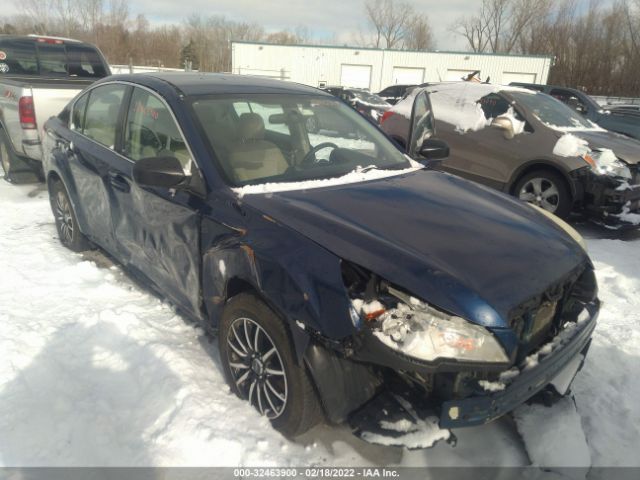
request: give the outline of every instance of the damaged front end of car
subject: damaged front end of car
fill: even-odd
[[[339,367],[341,374],[333,376],[339,384],[333,390],[335,405],[361,405],[346,416],[356,435],[370,442],[424,449],[439,440],[454,440],[448,429],[484,424],[504,415],[542,390],[553,387],[562,395],[579,369],[589,346],[599,308],[595,276],[588,262],[542,293],[513,309],[508,320],[509,328],[487,327],[441,310],[359,266],[343,261],[343,276],[352,302],[350,316],[358,332],[343,346],[341,355],[325,355],[325,375],[333,375]],[[350,371],[345,376],[345,365]]]
[[[574,173],[583,190],[582,195],[582,204],[584,212],[592,221],[605,227],[614,230],[640,228],[640,165],[628,163],[614,155],[612,150],[604,150],[595,150],[583,156],[584,160],[589,164],[590,168],[580,169]]]

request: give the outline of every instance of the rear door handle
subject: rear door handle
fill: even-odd
[[[108,177],[109,175],[109,182],[115,189],[125,193],[128,193],[130,190],[130,185],[126,178],[120,174],[115,172],[109,172]]]

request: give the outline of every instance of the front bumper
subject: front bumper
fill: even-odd
[[[590,172],[584,176],[584,186],[583,208],[588,217],[597,223],[612,229],[627,229],[640,227],[640,222],[634,219],[634,214],[640,214],[640,173],[633,169],[633,181],[625,182],[609,177],[596,175]]]
[[[595,301],[586,307],[590,317],[585,321],[578,324],[572,336],[546,356],[541,357],[537,366],[533,368],[521,370],[517,377],[503,390],[496,393],[443,402],[441,406],[441,412],[439,424],[441,428],[458,428],[484,424],[494,420],[517,407],[543,389],[578,355],[585,355],[590,345],[592,333],[596,325],[599,307]]]

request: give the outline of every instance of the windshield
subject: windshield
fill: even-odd
[[[533,114],[537,119],[551,128],[559,130],[592,130],[597,127],[579,114],[558,100],[548,95],[540,93],[532,94],[521,92],[510,91],[508,92],[517,103]]]
[[[298,95],[245,95],[237,97],[204,97],[193,99],[192,106],[206,137],[229,184],[235,187],[277,182],[296,182],[335,178],[364,169],[391,170],[402,170],[412,166],[409,160],[375,127],[342,102],[333,98]]]

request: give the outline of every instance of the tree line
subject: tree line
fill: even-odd
[[[549,83],[578,88],[596,95],[640,96],[640,0],[618,0],[609,5],[593,0],[586,5],[575,0],[483,0],[475,13],[459,18],[450,28],[465,39],[470,50],[475,52],[550,55],[555,57],[554,65],[550,71]]]
[[[469,51],[484,53],[499,53],[552,55],[556,60],[550,72],[550,83],[581,88],[593,94],[640,96],[640,0],[617,0],[605,6],[595,0],[586,5],[576,0],[482,0],[477,10],[456,20],[449,29],[465,40]],[[258,41],[280,44],[299,44],[319,41],[307,27],[301,26],[291,30],[269,32],[259,23],[233,20],[221,15],[205,16],[194,14],[175,24],[152,25],[144,15],[131,16],[127,0],[20,0],[18,4],[20,13],[9,18],[0,18],[0,33],[19,34],[35,33],[76,38],[96,44],[112,64],[131,64],[225,72],[231,70],[231,40]],[[429,18],[407,2],[396,0],[365,0],[362,6],[363,24],[349,42],[354,45],[389,49],[434,50],[436,45]],[[335,38],[324,39],[321,43],[336,44],[344,43]]]

